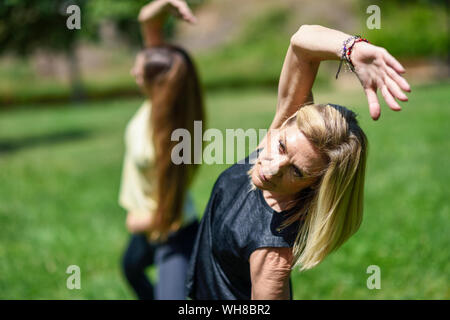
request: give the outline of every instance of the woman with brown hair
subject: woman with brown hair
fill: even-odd
[[[195,174],[197,166],[189,164],[175,165],[171,159],[172,149],[177,142],[171,140],[171,134],[175,129],[182,128],[193,134],[194,121],[204,121],[203,103],[201,90],[195,67],[188,54],[182,49],[165,43],[163,37],[163,25],[169,10],[175,10],[185,21],[194,22],[195,18],[184,1],[176,0],[155,0],[141,9],[139,16],[146,48],[137,55],[135,64],[131,71],[147,99],[128,124],[125,137],[126,147],[119,202],[122,207],[128,211],[126,222],[127,228],[132,234],[130,242],[123,258],[123,270],[128,281],[140,299],[184,299],[186,295],[184,286],[187,266],[198,226],[197,215],[187,190]],[[145,269],[152,264],[159,268],[159,281],[155,291],[145,274]]]

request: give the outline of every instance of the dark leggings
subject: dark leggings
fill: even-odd
[[[153,243],[148,241],[145,235],[141,234],[133,234],[131,238],[122,260],[122,266],[125,277],[135,292],[139,299],[151,300],[155,299],[160,300],[184,300],[186,296],[185,282],[187,269],[195,238],[198,228],[198,222],[196,221],[170,235],[165,243]],[[155,289],[145,274],[145,268],[155,264],[158,268],[158,282]]]

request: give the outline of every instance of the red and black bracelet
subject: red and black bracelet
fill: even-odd
[[[368,40],[358,35],[356,35],[349,38],[343,42],[343,48],[342,50],[341,59],[338,70],[336,74],[336,78],[337,80],[341,69],[342,63],[345,61],[347,65],[352,72],[355,72],[354,66],[351,60],[351,55],[353,48],[354,45],[359,42],[363,42],[370,43]],[[348,43],[353,40],[353,43],[349,46],[348,47]]]

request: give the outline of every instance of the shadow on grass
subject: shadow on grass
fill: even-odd
[[[22,149],[39,146],[45,145],[62,143],[70,141],[84,139],[90,136],[92,133],[86,130],[75,129],[70,131],[51,133],[38,136],[33,136],[14,139],[0,139],[0,155],[3,154],[16,152]]]

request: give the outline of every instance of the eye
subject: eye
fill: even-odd
[[[277,141],[279,142],[279,150],[282,154],[283,153],[286,151],[286,148],[284,144],[281,140]]]
[[[292,165],[293,173],[294,171],[294,176],[299,177],[299,178],[303,177],[303,175],[301,171],[294,165]]]

